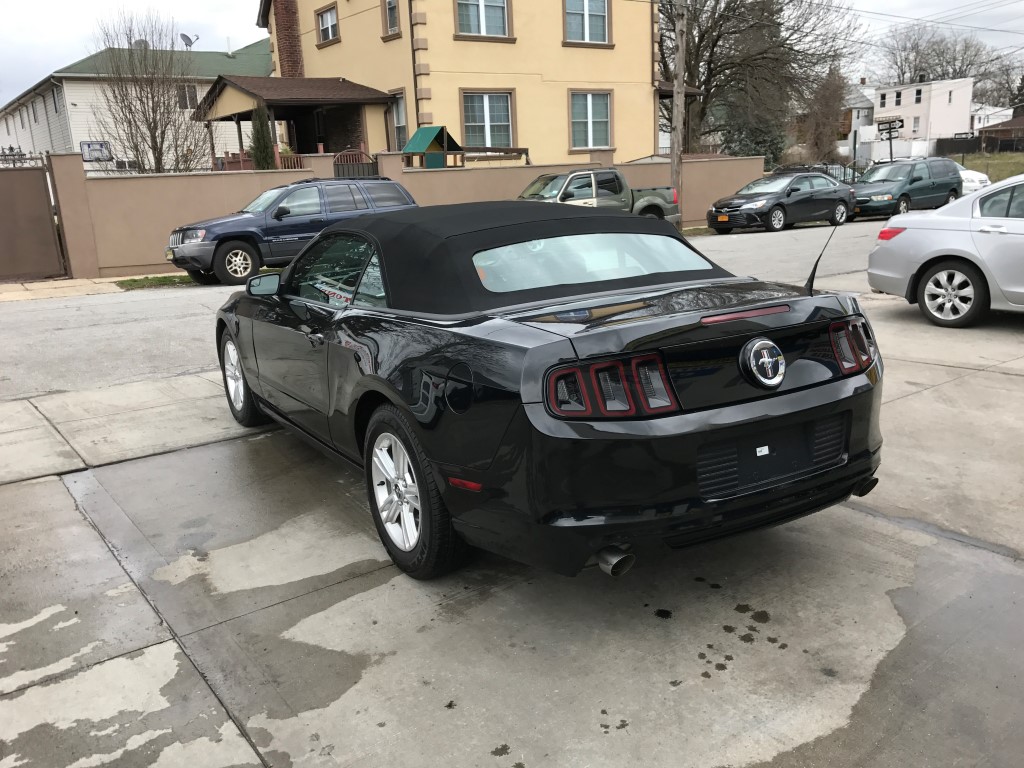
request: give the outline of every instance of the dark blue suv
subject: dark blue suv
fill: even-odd
[[[243,284],[264,265],[287,265],[303,247],[327,226],[354,216],[415,207],[414,199],[401,185],[384,177],[342,179],[309,179],[267,190],[239,212],[177,228],[171,234],[166,256],[168,261],[185,270],[199,284]]]

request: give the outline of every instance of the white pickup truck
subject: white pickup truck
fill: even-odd
[[[612,168],[597,168],[568,173],[540,175],[532,181],[520,195],[519,199],[561,203],[588,207],[605,208],[631,212],[638,215],[662,218],[674,223],[679,220],[678,194],[676,189],[668,186],[651,188],[631,189],[620,173]]]

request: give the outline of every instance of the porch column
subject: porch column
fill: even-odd
[[[217,171],[217,165],[216,150],[213,130],[211,121],[207,121],[205,123],[208,136],[210,154],[211,170]]]
[[[245,152],[241,122],[238,115],[234,115],[234,120],[236,127],[238,144],[240,157],[244,156]]]

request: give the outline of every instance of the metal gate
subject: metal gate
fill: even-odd
[[[378,163],[374,158],[358,149],[348,149],[334,156],[334,168],[335,178],[367,178],[379,176]]]
[[[54,209],[47,180],[47,169],[40,164],[35,166],[6,167],[0,163],[0,280],[27,280],[63,276],[66,271],[58,239]]]

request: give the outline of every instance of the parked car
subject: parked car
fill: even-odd
[[[195,282],[206,285],[215,283],[242,284],[264,266],[285,265],[325,227],[354,216],[416,206],[412,196],[400,184],[379,176],[372,179],[307,179],[267,190],[239,212],[179,227],[171,233],[166,258],[173,265],[185,270]]]
[[[560,202],[575,206],[624,211],[643,216],[664,219],[674,223],[679,221],[679,202],[677,189],[669,186],[649,188],[631,189],[620,172],[612,168],[602,168],[570,173],[540,175],[530,183],[520,195],[519,199],[543,202]]]
[[[850,217],[902,214],[913,209],[924,209],[937,208],[957,199],[962,193],[963,182],[955,163],[947,158],[929,158],[925,159],[878,163],[867,169],[854,186],[856,197],[856,205]]]
[[[912,304],[917,303],[923,315],[938,326],[963,327],[977,322],[991,309],[1020,312],[1024,309],[1024,174],[992,185],[983,192],[956,201],[933,212],[894,216],[881,231],[869,258],[868,280],[873,291],[902,297]]]
[[[958,163],[954,162],[954,164],[957,168],[962,181],[962,194],[966,195],[988,186],[991,184],[990,178],[985,174],[978,171],[970,170]]]
[[[719,234],[727,234],[736,228],[761,227],[770,231],[780,231],[800,222],[827,221],[834,226],[842,225],[848,218],[854,200],[852,187],[820,173],[776,173],[753,181],[741,188],[735,195],[715,201],[707,211],[707,225]]]
[[[411,209],[352,219],[325,229],[284,272],[255,276],[217,312],[216,336],[229,410],[243,426],[271,417],[337,456],[363,464],[370,511],[382,542],[398,567],[415,578],[435,577],[457,566],[468,544],[569,575],[594,562],[614,576],[630,567],[634,543],[662,540],[674,548],[795,518],[871,491],[880,459],[881,362],[870,327],[855,298],[734,276],[700,255],[669,223],[613,212],[507,201]]]

